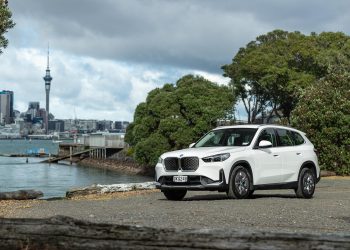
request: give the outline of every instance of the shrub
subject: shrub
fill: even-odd
[[[338,174],[343,175],[350,175],[350,74],[346,71],[334,70],[328,74],[326,78],[306,89],[300,100],[298,105],[292,114],[292,125],[307,133],[308,136],[319,152],[319,161],[322,169],[334,171]]]

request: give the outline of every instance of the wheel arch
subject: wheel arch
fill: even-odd
[[[239,160],[235,162],[232,166],[229,173],[228,180],[229,180],[231,175],[233,171],[237,166],[241,166],[247,169],[251,177],[251,185],[249,186],[253,187],[254,183],[254,178],[253,173],[251,167],[251,166],[248,161],[244,160]]]
[[[298,177],[298,181],[300,177],[300,174],[303,168],[307,168],[313,171],[313,172],[315,176],[315,178],[317,178],[317,174],[316,165],[313,161],[308,161],[304,162],[301,166],[299,170]]]

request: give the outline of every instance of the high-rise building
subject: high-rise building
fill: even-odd
[[[117,131],[121,133],[125,133],[126,132],[126,128],[128,127],[130,123],[127,121],[115,121],[114,123],[114,127]]]
[[[40,102],[29,102],[28,109],[28,110],[31,109],[35,109],[37,112],[40,108]]]
[[[14,95],[13,91],[4,90],[0,92],[0,123],[7,124],[9,124],[13,123],[14,119],[13,107],[14,99]]]
[[[34,118],[38,116],[38,112],[40,108],[40,103],[38,102],[29,102],[28,109],[26,113],[26,117],[28,122],[33,121]]]
[[[46,110],[47,116],[49,116],[49,98],[51,83],[52,79],[53,79],[50,74],[49,61],[49,49],[48,47],[47,61],[47,65],[46,74],[43,78],[45,82],[46,100]],[[47,133],[48,131],[48,118],[46,120],[45,127]]]

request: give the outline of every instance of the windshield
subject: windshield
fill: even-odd
[[[230,128],[232,129],[227,129],[215,130],[211,131],[208,133],[197,142],[194,147],[196,148],[203,147],[209,147],[232,146],[246,146],[250,145],[251,142],[257,130],[258,129],[252,128]]]

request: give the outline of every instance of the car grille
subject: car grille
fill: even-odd
[[[164,159],[165,169],[168,171],[176,171],[180,169],[180,168],[184,171],[195,171],[198,169],[199,165],[199,158],[197,157],[187,157],[179,158],[173,157],[169,157]]]
[[[181,158],[181,166],[182,170],[187,171],[196,171],[199,165],[199,161],[198,157],[183,157],[185,158]]]
[[[167,171],[177,171],[179,168],[178,164],[179,164],[178,158],[172,157],[167,157],[169,158],[165,158],[164,161],[165,167]]]

